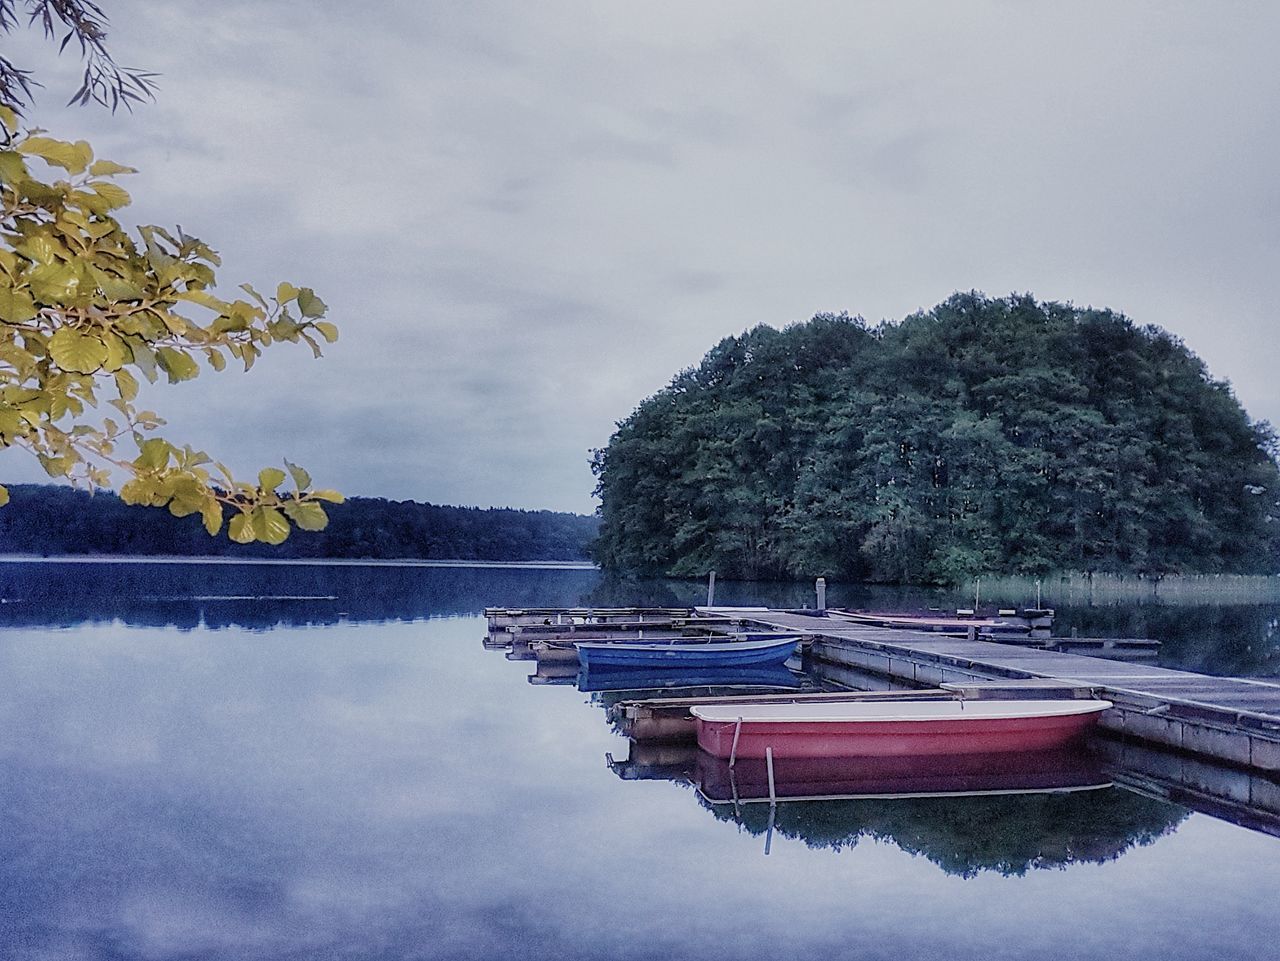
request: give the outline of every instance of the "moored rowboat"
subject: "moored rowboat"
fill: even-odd
[[[763,758],[770,747],[774,757],[839,757],[943,755],[1049,749],[1063,746],[1082,736],[1112,704],[1102,700],[963,700],[938,701],[859,701],[792,704],[711,704],[692,707],[699,747],[718,757]]]
[[[582,667],[592,669],[615,667],[713,668],[783,663],[795,650],[799,637],[792,635],[779,638],[774,637],[756,640],[715,642],[702,644],[638,643],[579,642],[575,644]]]

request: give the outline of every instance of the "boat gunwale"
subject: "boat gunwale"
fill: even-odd
[[[971,721],[1010,721],[1070,717],[1102,712],[1113,707],[1113,702],[1101,699],[1015,700],[985,700],[974,701],[940,700],[911,702],[877,701],[824,702],[803,704],[713,704],[692,706],[689,713],[702,724],[766,724],[770,725],[803,724],[895,723]],[[1006,711],[990,710],[994,706],[1005,707]],[[899,708],[899,713],[887,713],[892,708]],[[822,717],[823,708],[831,713]]]

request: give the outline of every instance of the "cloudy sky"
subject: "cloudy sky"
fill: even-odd
[[[125,183],[136,198],[125,219],[181,225],[222,252],[228,289],[245,280],[267,290],[282,278],[317,289],[344,335],[321,362],[288,345],[272,350],[250,374],[210,374],[144,398],[170,420],[169,437],[204,447],[246,473],[286,456],[344,492],[447,503],[591,511],[588,449],[605,444],[615,423],[721,338],[762,322],[780,327],[826,310],[894,320],[968,288],[1110,307],[1180,335],[1236,393],[1253,417],[1280,422],[1280,346],[1273,309],[1280,227],[1280,183],[1277,179],[1280,8],[1270,3],[1094,2],[657,2],[329,2],[104,0],[117,61],[163,74],[157,102],[129,114],[60,106],[77,86],[79,64],[26,31],[5,39],[5,52],[46,84],[32,119],[62,137],[90,139],[101,155],[142,169]],[[0,471],[11,482],[44,477],[12,453]]]

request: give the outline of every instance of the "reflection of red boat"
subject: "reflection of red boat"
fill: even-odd
[[[1037,750],[1060,747],[1083,735],[1111,705],[1109,701],[1082,699],[1078,700],[1017,700],[859,701],[812,703],[736,703],[698,705],[690,709],[697,726],[698,746],[717,757],[762,758],[770,747],[775,758],[794,757],[927,756]]]
[[[940,796],[1093,790],[1112,784],[1096,758],[1080,746],[1049,751],[921,757],[831,758],[780,758],[774,762],[774,798],[779,801]],[[738,760],[731,768],[727,760],[699,751],[696,764],[696,784],[701,794],[712,803],[770,801],[767,763],[758,759]]]

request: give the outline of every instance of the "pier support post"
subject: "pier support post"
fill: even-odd
[[[818,577],[815,584],[816,596],[816,610],[822,611],[826,611],[826,582],[824,577]]]
[[[707,597],[706,607],[714,607],[716,572],[713,570],[709,572],[708,580]]]

